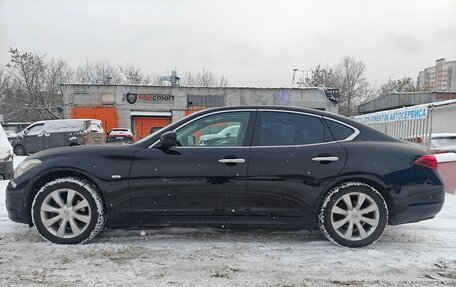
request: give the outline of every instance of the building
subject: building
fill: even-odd
[[[419,72],[417,80],[417,86],[419,90],[445,91],[452,91],[456,92],[456,61],[447,61],[443,58],[437,60],[435,66],[427,68],[423,71]]]
[[[398,92],[379,97],[375,99],[360,105],[358,108],[358,114],[364,114],[382,111],[399,108],[417,105],[449,100],[456,99],[456,92],[436,92]]]
[[[225,106],[250,105],[281,105],[312,108],[337,113],[338,109],[338,101],[337,90],[320,87],[306,88],[249,88],[227,87],[193,87],[169,86],[119,85],[81,84],[63,84],[62,87],[65,118],[93,118],[102,120],[106,131],[110,131],[113,127],[130,127],[138,139],[150,134],[151,132],[194,112],[207,108]]]

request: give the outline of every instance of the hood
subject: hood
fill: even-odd
[[[28,159],[44,159],[54,157],[58,157],[62,159],[70,159],[74,157],[89,156],[96,158],[98,157],[111,156],[131,156],[133,152],[134,152],[140,149],[144,149],[144,145],[137,145],[133,144],[131,145],[91,145],[73,146],[54,148],[49,149],[38,152],[28,157]]]

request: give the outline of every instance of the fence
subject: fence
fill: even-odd
[[[414,106],[379,112],[356,116],[354,119],[357,121],[367,125],[393,137],[405,140],[425,144],[429,149],[430,143],[430,136],[432,133],[432,118],[433,104],[425,104],[423,105]]]

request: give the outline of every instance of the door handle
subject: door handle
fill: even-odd
[[[326,156],[322,157],[316,157],[312,158],[312,161],[322,162],[325,161],[338,161],[339,159],[339,157],[331,156]]]
[[[235,158],[233,159],[219,159],[218,162],[223,163],[245,163],[245,159],[239,158]]]

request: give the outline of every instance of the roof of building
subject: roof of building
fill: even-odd
[[[456,99],[456,92],[442,92],[430,91],[426,92],[420,91],[415,92],[396,92],[383,96],[377,98],[365,103],[360,105],[358,109],[359,114],[363,114],[387,110],[404,107],[431,103],[448,100]]]

